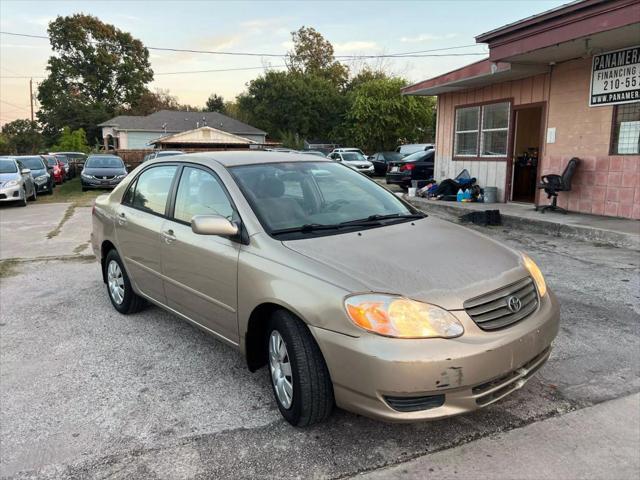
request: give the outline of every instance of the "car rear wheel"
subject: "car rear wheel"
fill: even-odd
[[[117,311],[123,314],[131,314],[140,311],[144,305],[144,300],[133,291],[130,281],[119,256],[116,250],[112,248],[107,255],[104,266],[108,293],[112,304]]]
[[[285,419],[292,425],[303,427],[321,422],[329,416],[333,408],[334,402],[333,389],[329,373],[320,349],[305,324],[299,319],[287,311],[279,310],[273,314],[268,332],[267,341],[268,361],[272,387],[278,408]]]
[[[31,196],[30,198],[29,196],[29,200],[34,201],[37,199],[37,189],[34,184],[33,191],[33,192]]]

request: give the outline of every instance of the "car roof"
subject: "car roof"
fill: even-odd
[[[333,162],[328,158],[322,158],[318,156],[311,156],[307,154],[269,151],[250,151],[245,150],[241,151],[200,152],[181,155],[179,160],[168,158],[159,158],[152,161],[155,163],[182,161],[192,161],[198,163],[206,164],[210,162],[218,163],[224,167],[231,167],[243,165],[253,165],[271,163],[300,162]]]

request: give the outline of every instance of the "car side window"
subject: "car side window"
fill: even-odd
[[[234,217],[234,209],[220,182],[214,175],[200,168],[188,167],[184,167],[178,187],[175,204],[174,218],[183,222],[190,223],[194,215],[220,215],[225,217],[231,221]]]
[[[167,201],[169,196],[174,175],[178,167],[174,165],[167,165],[150,168],[142,172],[135,181],[135,185],[128,191],[125,197],[124,202],[135,208],[157,214],[164,215]]]

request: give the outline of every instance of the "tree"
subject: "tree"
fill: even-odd
[[[2,134],[5,139],[7,145],[2,148],[9,150],[7,153],[22,154],[28,154],[37,153],[44,144],[44,139],[40,130],[36,122],[24,119],[18,119],[6,124],[2,127]]]
[[[341,121],[346,108],[346,99],[329,79],[310,74],[303,74],[296,72],[269,71],[264,75],[250,82],[247,92],[238,96],[237,101],[240,112],[245,115],[249,123],[268,132],[272,136],[279,138],[286,132],[297,134],[303,138],[325,138]]]
[[[144,92],[134,104],[127,108],[122,108],[118,110],[118,114],[134,115],[145,116],[161,110],[180,110],[181,106],[176,97],[170,94],[168,90],[156,89],[156,91],[152,92],[148,90]]]
[[[375,78],[363,82],[356,86],[349,95],[350,105],[341,129],[345,134],[345,139],[351,144],[356,145],[369,151],[377,151],[392,150],[401,142],[419,142],[431,139],[435,118],[434,99],[430,97],[402,96],[400,90],[408,83],[402,78]]]
[[[139,40],[109,24],[105,24],[95,17],[81,14],[63,17],[59,16],[49,24],[48,32],[54,55],[49,58],[47,68],[49,73],[38,89],[38,98],[40,105],[38,116],[50,141],[56,138],[64,126],[68,126],[73,130],[84,128],[92,144],[99,136],[98,123],[108,119],[119,107],[134,105],[147,90],[146,86],[153,78],[153,72],[150,66],[148,51]]]
[[[312,74],[329,80],[338,86],[344,86],[347,81],[349,72],[348,67],[335,60],[334,51],[332,44],[313,28],[303,26],[299,30],[292,32],[293,50],[288,52],[286,62],[289,69],[292,72],[304,74]]]
[[[223,97],[216,94],[212,94],[208,99],[205,106],[204,111],[217,112],[221,113],[225,113],[225,103]]]
[[[68,127],[64,127],[58,143],[52,147],[51,151],[64,151],[83,152],[87,153],[90,151],[85,132],[82,128],[73,131]]]

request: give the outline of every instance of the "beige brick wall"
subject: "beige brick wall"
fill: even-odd
[[[455,176],[461,168],[467,168],[472,176],[476,176],[481,186],[496,185],[499,189],[499,197],[503,199],[509,195],[504,191],[506,180],[506,162],[466,161],[453,161],[453,119],[455,106],[511,98],[515,106],[539,102],[546,102],[546,116],[542,131],[549,127],[556,128],[556,143],[543,145],[538,175],[553,173],[561,174],[569,159],[578,156],[582,161],[575,176],[571,192],[560,194],[558,204],[573,211],[603,215],[640,219],[640,155],[615,156],[609,154],[613,107],[588,107],[590,80],[591,58],[570,61],[554,66],[550,73],[481,88],[441,95],[438,100],[438,118],[436,163],[435,174],[438,179]],[[546,199],[542,191],[542,197],[537,200],[545,204]]]

